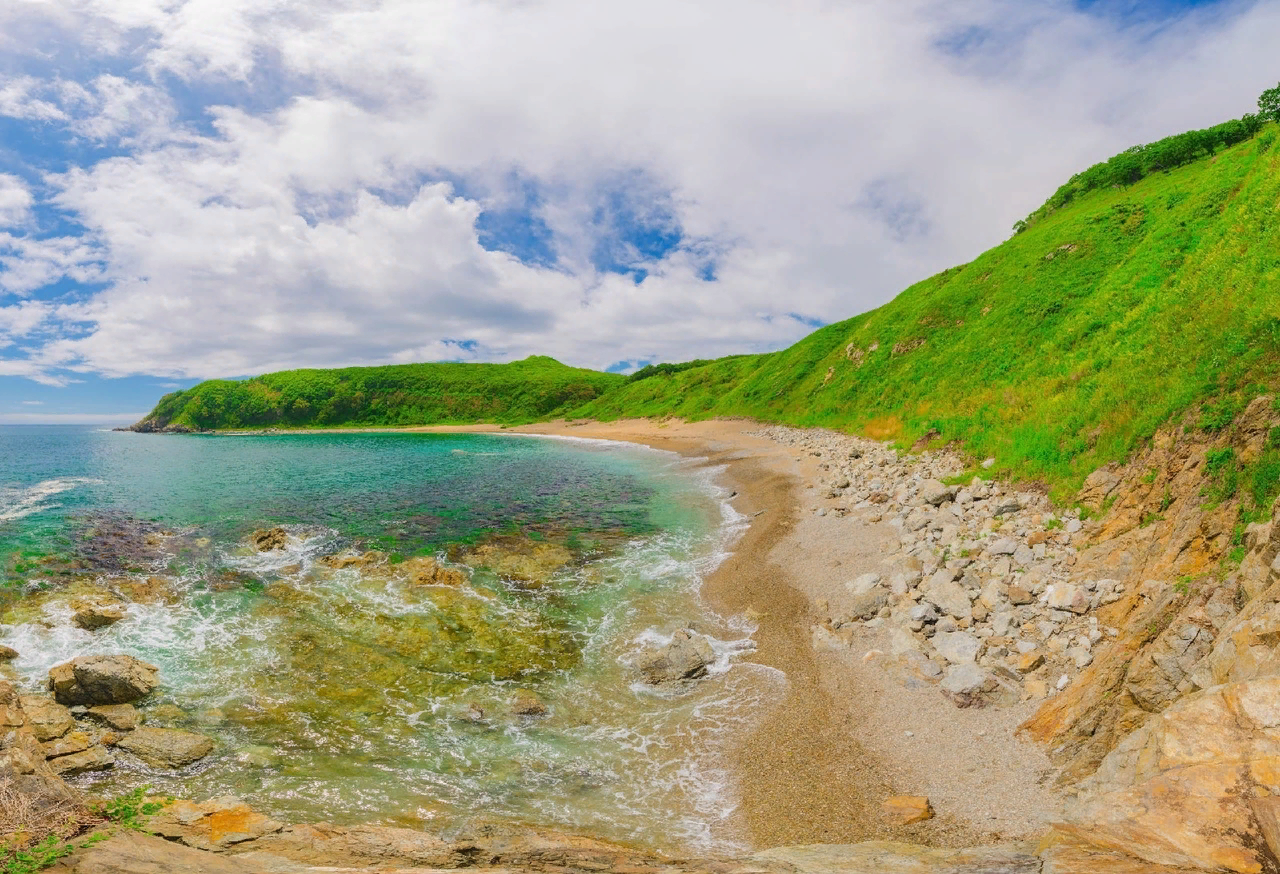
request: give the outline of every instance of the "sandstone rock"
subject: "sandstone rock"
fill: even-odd
[[[200,849],[216,851],[278,833],[284,828],[283,824],[253,810],[241,800],[232,796],[223,796],[198,804],[187,801],[178,801],[167,807],[148,822],[148,830],[167,839]]]
[[[938,632],[932,639],[933,645],[940,655],[952,664],[970,664],[975,662],[982,645],[981,641],[976,637],[966,632],[956,632],[952,633]]]
[[[131,731],[140,725],[140,714],[132,704],[115,704],[113,705],[101,705],[89,708],[85,713],[85,717],[119,731]]]
[[[548,714],[548,708],[538,695],[528,690],[519,690],[512,696],[511,707],[513,713],[524,716],[542,716]]]
[[[1261,823],[1269,813],[1260,816],[1254,805],[1280,793],[1280,677],[1265,677],[1247,682],[1216,687],[1181,699],[1125,738],[1105,759],[1094,776],[1082,782],[1078,799],[1069,809],[1063,830],[1081,841],[1104,850],[1125,852],[1155,864],[1237,872],[1266,871],[1272,858]]]
[[[93,746],[93,742],[84,731],[71,731],[61,738],[41,744],[45,757],[51,759],[76,753],[83,752]]]
[[[128,703],[148,695],[158,684],[158,668],[133,657],[125,655],[79,657],[52,668],[49,673],[50,687],[59,703],[75,705],[80,704],[88,705]]]
[[[22,709],[26,717],[26,722],[38,741],[47,742],[63,736],[74,727],[74,720],[68,708],[42,696],[21,696],[20,700]]]
[[[92,847],[79,857],[74,868],[75,874],[250,874],[244,862],[233,858],[227,858],[174,843],[161,838],[130,831],[123,831]]]
[[[124,608],[119,605],[91,605],[82,608],[75,613],[72,618],[73,624],[85,630],[95,630],[112,625],[124,619],[126,615]]]
[[[268,552],[282,549],[287,545],[288,533],[283,527],[277,527],[256,530],[250,536],[250,541],[259,552]]]
[[[1034,595],[1024,587],[1015,584],[1007,587],[1006,594],[1012,604],[1016,606],[1021,606],[1033,603],[1034,599]]]
[[[210,753],[214,745],[212,739],[196,733],[179,730],[141,726],[121,739],[117,746],[132,753],[153,767],[177,769],[197,761]]]
[[[698,678],[706,675],[708,665],[714,661],[714,651],[709,641],[703,636],[682,628],[674,633],[669,644],[655,651],[651,651],[643,655],[637,666],[643,680],[650,685],[665,685]]]
[[[850,845],[823,844],[775,848],[751,855],[750,861],[767,866],[768,870],[792,872],[796,874],[1040,874],[1040,861],[1025,845],[991,846],[959,850],[930,848],[911,844],[882,841],[874,841]]]
[[[1044,664],[1044,654],[1034,650],[1019,655],[1015,663],[1016,670],[1020,673],[1025,674],[1032,672]]]
[[[115,761],[105,747],[99,746],[92,746],[86,750],[68,755],[58,757],[49,760],[49,764],[55,773],[65,777],[93,771],[106,770],[114,767]]]
[[[927,797],[921,796],[897,796],[886,799],[882,804],[882,818],[887,824],[895,826],[904,826],[924,821],[930,819],[934,816],[934,812]]]

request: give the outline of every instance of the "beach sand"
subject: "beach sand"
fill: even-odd
[[[818,516],[818,459],[764,435],[760,424],[737,419],[697,422],[631,420],[608,423],[551,423],[507,429],[485,426],[422,428],[426,431],[503,431],[625,441],[670,451],[724,468],[720,482],[737,493],[730,503],[752,521],[729,557],[706,581],[702,595],[717,612],[758,616],[757,646],[751,660],[785,672],[788,691],[732,751],[742,829],[755,849],[798,844],[897,840],[956,847],[1036,836],[1060,809],[1061,800],[1048,786],[1053,771],[1044,752],[1013,734],[1032,706],[959,710],[935,686],[904,674],[885,653],[889,647],[872,630],[859,630],[850,647],[816,651],[811,628],[839,609],[845,582],[865,572],[881,570],[881,558],[897,544],[891,528],[833,515]],[[888,826],[881,821],[881,802],[894,795],[929,795],[938,816],[911,826]]]

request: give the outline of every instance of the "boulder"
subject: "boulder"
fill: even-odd
[[[1067,583],[1057,583],[1049,586],[1046,591],[1047,605],[1050,609],[1064,610],[1080,615],[1087,613],[1090,607],[1090,602],[1087,592],[1080,587]]]
[[[937,606],[940,611],[957,619],[972,619],[972,604],[967,589],[954,581],[954,572],[944,568],[936,572],[920,589],[923,596],[928,602]]]
[[[934,812],[928,798],[923,796],[896,796],[886,799],[882,804],[882,817],[886,824],[894,826],[904,826],[924,821],[933,818]]]
[[[952,665],[947,670],[940,684],[943,693],[959,707],[983,706],[982,693],[993,690],[997,685],[996,681],[974,663]]]
[[[123,655],[102,655],[76,658],[50,669],[50,687],[59,703],[71,705],[91,705],[127,703],[141,698],[150,693],[158,684],[158,668],[131,656]]]
[[[212,738],[189,731],[141,726],[121,739],[117,746],[132,753],[149,765],[156,767],[174,769],[184,767],[206,756],[212,751],[214,744]]]
[[[992,542],[987,549],[988,554],[995,556],[1011,556],[1015,554],[1019,544],[1014,540],[1010,538],[1002,538]]]
[[[714,650],[706,637],[682,628],[673,634],[670,643],[658,649],[647,651],[636,665],[644,682],[650,685],[665,685],[700,678],[706,675],[708,665],[714,661]]]
[[[59,775],[65,777],[93,771],[107,770],[113,768],[115,763],[113,758],[104,746],[92,746],[86,750],[55,758],[49,760],[49,766]]]
[[[921,483],[919,492],[922,499],[930,505],[937,506],[949,501],[953,501],[958,491],[958,486],[947,486],[935,479],[929,479]]]
[[[120,605],[91,605],[79,609],[72,617],[72,623],[83,629],[91,631],[110,626],[124,619],[126,615],[124,608]]]
[[[119,731],[131,731],[137,728],[141,721],[140,714],[132,704],[115,704],[113,705],[101,705],[89,708],[85,714],[86,718]]]
[[[7,662],[16,659],[19,655],[18,651],[8,646],[0,645],[0,662]]]
[[[976,637],[965,632],[938,632],[933,636],[932,641],[935,648],[940,655],[953,665],[960,664],[971,664],[975,662],[982,645],[981,641]]]
[[[277,526],[272,528],[255,530],[250,536],[250,541],[259,552],[268,552],[282,549],[287,545],[288,535],[287,531],[282,527]]]
[[[47,742],[63,736],[74,727],[74,720],[69,709],[48,698],[41,696],[20,696],[21,708],[26,716],[26,723],[38,741]]]
[[[881,576],[870,572],[846,584],[850,597],[846,603],[850,616],[865,620],[874,618],[890,601],[891,593],[881,584]]]

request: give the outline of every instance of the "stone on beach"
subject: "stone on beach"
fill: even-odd
[[[924,821],[933,818],[934,812],[928,798],[924,796],[895,796],[885,800],[882,805],[882,815],[885,822],[890,825],[897,826],[904,826]]]
[[[673,634],[670,643],[658,649],[644,653],[636,666],[644,682],[650,685],[665,685],[706,676],[708,665],[714,661],[714,650],[706,638],[687,629],[680,629]]]

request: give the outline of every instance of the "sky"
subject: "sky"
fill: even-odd
[[[0,3],[0,423],[134,421],[163,394],[207,378],[235,378],[278,369],[440,360],[507,361],[542,353],[574,365],[624,372],[647,363],[781,349],[817,327],[879,306],[912,283],[997,245],[1069,175],[1132,145],[1243,115],[1280,76],[1280,0],[424,0],[5,0]]]

